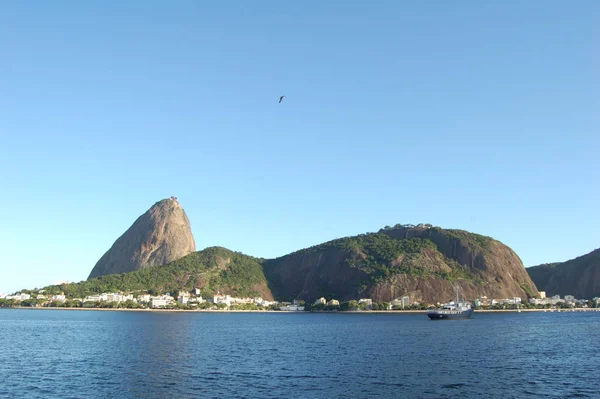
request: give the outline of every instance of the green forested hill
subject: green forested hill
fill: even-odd
[[[517,255],[508,247],[492,238],[459,230],[449,230],[427,225],[415,226],[398,225],[394,227],[387,227],[377,232],[339,239],[298,251],[282,257],[264,261],[264,270],[275,297],[287,300],[295,298],[311,300],[322,296],[344,300],[363,297],[382,302],[407,295],[413,300],[430,302],[450,300],[453,296],[453,284],[459,283],[464,294],[471,299],[485,295],[492,298],[503,298],[537,296],[537,291]]]
[[[242,297],[249,296],[261,296],[265,299],[272,299],[272,295],[269,289],[260,263],[258,259],[220,247],[211,247],[204,250],[196,252],[163,266],[152,267],[128,273],[102,276],[77,283],[46,287],[47,292],[63,292],[70,297],[80,297],[105,292],[132,291],[147,291],[159,293],[169,292],[174,294],[179,290],[190,290],[194,288],[200,288],[203,295],[211,295],[219,291],[223,294],[230,294]]]

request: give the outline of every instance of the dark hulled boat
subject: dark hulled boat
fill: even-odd
[[[452,319],[466,319],[471,318],[473,311],[474,311],[469,304],[461,302],[456,303],[450,302],[437,309],[430,310],[427,314],[429,318],[433,320]]]
[[[474,310],[469,303],[464,300],[459,301],[458,291],[459,291],[458,285],[455,287],[456,295],[456,300],[443,305],[439,308],[428,311],[427,316],[432,320],[457,319],[466,319],[471,318]]]

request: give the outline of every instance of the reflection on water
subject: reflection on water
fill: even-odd
[[[399,397],[444,398],[487,397],[491,398],[552,397],[600,397],[593,381],[600,357],[595,344],[600,318],[598,313],[577,313],[477,314],[473,320],[432,322],[424,315],[351,314],[212,314],[202,313],[0,310],[0,397],[52,398],[56,397],[183,398],[207,397],[224,398],[395,398]]]

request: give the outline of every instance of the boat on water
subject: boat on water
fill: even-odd
[[[304,311],[304,306],[292,305],[286,305],[288,306],[284,306],[280,307],[280,310],[283,311]]]
[[[458,286],[455,286],[456,296],[456,301],[452,301],[436,309],[429,310],[427,314],[431,320],[443,320],[447,319],[451,320],[456,319],[466,319],[471,318],[474,311],[470,304],[463,299],[459,301],[459,290]]]

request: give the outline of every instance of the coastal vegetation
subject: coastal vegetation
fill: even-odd
[[[395,239],[383,233],[373,233],[340,240],[338,247],[364,255],[347,261],[351,267],[359,269],[368,276],[367,282],[376,284],[389,281],[391,277],[401,274],[405,275],[422,277],[427,276],[433,276],[440,279],[453,281],[457,279],[472,280],[476,278],[468,269],[451,259],[447,259],[439,252],[436,244],[428,238]],[[430,258],[441,258],[451,267],[451,271],[441,271],[428,267],[431,262]]]
[[[69,298],[82,298],[86,296],[106,292],[146,292],[153,294],[170,292],[174,293],[180,290],[190,291],[194,288],[200,288],[204,296],[211,296],[219,291],[246,297],[261,296],[268,292],[267,283],[260,263],[258,259],[220,247],[211,247],[202,251],[196,252],[163,266],[154,266],[128,273],[107,275],[90,279],[82,282],[49,286],[43,288],[47,294],[58,294],[62,292]]]
[[[34,299],[22,301],[0,299],[0,308],[30,307],[35,308],[43,307],[48,308],[100,309],[148,309],[149,307],[145,304],[130,300],[122,302],[85,302],[70,299],[63,302],[59,301],[44,301]],[[425,311],[433,306],[423,303],[414,303],[406,306],[392,305],[387,302],[374,302],[371,306],[353,299],[336,305],[318,304],[304,304],[305,311],[312,312],[349,312],[372,311]],[[592,299],[583,304],[560,302],[553,304],[536,304],[525,302],[514,304],[498,303],[491,305],[474,307],[479,310],[509,310],[526,309],[535,310],[565,309],[598,308],[600,304]],[[273,304],[265,307],[250,303],[232,305],[228,307],[222,303],[205,302],[192,305],[175,302],[165,308],[167,310],[221,310],[244,311],[280,311],[280,304]]]

